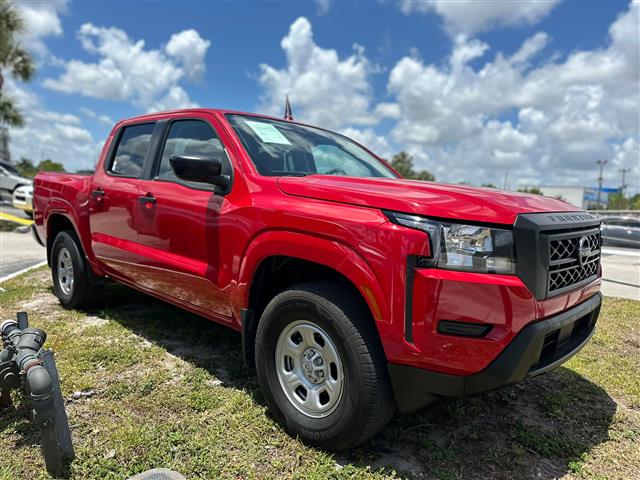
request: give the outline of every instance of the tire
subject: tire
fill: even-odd
[[[315,282],[295,286],[275,296],[265,309],[258,326],[256,337],[256,364],[258,381],[266,402],[272,413],[290,434],[311,445],[330,451],[340,451],[354,447],[370,438],[381,430],[393,416],[395,409],[384,353],[367,307],[350,289],[333,282]],[[309,371],[319,365],[324,365],[324,374],[319,370]]]
[[[89,267],[82,252],[78,238],[74,231],[68,230],[58,233],[53,242],[51,254],[51,268],[54,292],[63,307],[69,309],[87,308],[96,305],[102,297],[103,285],[93,282],[88,271]]]

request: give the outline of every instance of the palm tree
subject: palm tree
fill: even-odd
[[[17,39],[18,34],[24,30],[24,22],[18,11],[6,0],[0,0],[0,125],[21,126],[23,122],[23,117],[17,109],[12,99],[3,94],[2,90],[4,82],[4,72],[9,71],[12,76],[23,81],[29,81],[34,73],[34,63],[29,53],[21,47]]]

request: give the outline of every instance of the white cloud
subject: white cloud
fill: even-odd
[[[28,112],[30,116],[39,121],[44,122],[49,122],[65,124],[74,125],[78,125],[81,123],[80,118],[74,115],[66,113],[59,113],[50,111],[42,110],[35,110]]]
[[[164,97],[154,102],[149,109],[151,111],[163,111],[177,109],[191,108],[198,107],[197,103],[191,101],[186,91],[181,86],[172,86]]]
[[[638,4],[637,0],[611,25],[609,46],[587,51],[575,51],[562,61],[546,60],[534,67],[531,63],[533,57],[542,55],[550,37],[544,33],[539,33],[526,40],[518,51],[509,57],[497,52],[492,59],[482,60],[490,49],[486,43],[456,35],[448,64],[427,64],[415,56],[402,58],[391,71],[387,88],[399,106],[399,119],[391,133],[399,145],[414,152],[420,167],[432,169],[443,180],[499,183],[506,170],[516,171],[521,182],[592,185],[596,182],[595,161],[602,158],[612,159],[616,165],[634,168],[637,177],[640,98],[639,39]],[[617,168],[609,168],[607,174],[610,184],[617,185]],[[477,69],[469,65],[470,59],[482,61]]]
[[[61,163],[70,171],[82,168],[93,168],[99,152],[99,147],[95,142],[90,132],[83,127],[81,119],[75,115],[47,110],[37,95],[18,86],[12,78],[7,78],[3,87],[8,95],[14,99],[17,106],[23,114],[26,124],[20,128],[9,128],[11,157],[16,161],[23,157],[30,159],[37,164],[42,158],[48,158]]]
[[[372,91],[368,79],[374,68],[364,54],[364,48],[354,44],[354,54],[342,59],[335,50],[321,48],[315,43],[310,22],[305,17],[299,17],[290,27],[289,33],[281,40],[281,45],[286,55],[286,66],[280,70],[264,63],[260,65],[261,72],[259,82],[263,88],[259,109],[268,114],[279,116],[283,113],[285,96],[289,95],[295,118],[330,128],[339,129],[351,124],[370,125],[376,123],[376,119],[370,110]]]
[[[108,116],[99,114],[88,108],[84,107],[80,107],[80,112],[85,116],[89,118],[94,119],[100,123],[106,126],[110,127],[114,126],[115,122]]]
[[[67,7],[67,0],[63,0],[52,2],[32,2],[22,1],[15,3],[20,12],[25,23],[25,30],[21,37],[21,40],[27,48],[33,53],[41,57],[48,56],[48,51],[42,40],[43,38],[53,36],[61,36],[63,33],[62,23],[60,19],[60,14],[65,12]]]
[[[421,13],[434,12],[444,19],[446,30],[452,34],[460,33],[471,34],[501,26],[531,25],[536,23],[547,15],[560,0],[481,1],[475,0],[400,0],[400,9],[406,14],[417,12]]]
[[[327,14],[329,11],[331,7],[331,0],[315,0],[316,5],[317,9],[317,14],[321,16]]]
[[[165,50],[146,49],[144,40],[133,41],[122,29],[98,27],[90,23],[82,24],[78,33],[78,37],[84,49],[88,52],[99,57],[99,61],[91,63],[73,59],[65,63],[65,70],[57,79],[47,78],[43,83],[45,87],[68,94],[77,93],[90,97],[120,101],[130,100],[137,107],[148,110],[160,105],[170,104],[172,108],[181,108],[195,105],[179,83],[184,77],[193,78],[201,77],[205,69],[204,58],[209,42],[202,39],[195,30],[188,30],[172,36]]]
[[[385,136],[379,135],[369,128],[363,129],[359,129],[351,127],[348,127],[342,130],[342,134],[354,140],[368,149],[380,157],[387,159],[391,159],[391,158],[395,152],[394,152]]]
[[[197,31],[193,29],[189,29],[172,35],[166,47],[166,51],[168,55],[177,59],[181,64],[188,78],[198,81],[202,80],[205,70],[205,65],[204,58],[211,42],[202,38]]]
[[[60,124],[56,124],[55,127],[63,139],[72,141],[73,142],[91,142],[93,139],[91,135],[87,130],[83,128],[70,125]]]
[[[382,118],[386,118],[395,119],[399,118],[400,114],[400,106],[396,103],[388,103],[384,102],[376,105],[374,112],[377,117]]]

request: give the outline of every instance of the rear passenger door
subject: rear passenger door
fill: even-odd
[[[126,280],[131,280],[135,268],[137,233],[135,229],[135,217],[138,211],[139,184],[150,155],[150,146],[155,127],[155,122],[126,125],[120,128],[105,159],[103,168],[97,169],[92,179],[90,197],[90,224],[92,249],[97,259],[111,275]]]
[[[232,166],[221,139],[214,126],[214,119],[204,113],[201,117],[175,118],[167,124],[157,153],[155,171],[151,172],[150,179],[141,181],[140,194],[145,206],[136,218],[139,247],[137,261],[139,269],[136,280],[139,285],[177,301],[203,310],[218,317],[223,321],[231,321],[231,315],[228,291],[222,285],[228,285],[229,265],[221,265],[221,241],[223,218],[220,214],[225,204],[225,194],[212,185],[184,181],[176,177],[169,160],[174,155],[212,155],[224,159],[222,173],[232,175]]]

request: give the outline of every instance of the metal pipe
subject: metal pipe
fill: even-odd
[[[66,467],[74,457],[69,428],[54,361],[51,351],[41,349],[46,341],[46,334],[43,330],[28,327],[26,314],[23,314],[20,323],[10,320],[0,323],[0,333],[5,348],[0,351],[0,403],[4,406],[11,406],[9,390],[20,385],[19,377],[23,377],[25,389],[31,400],[34,413],[34,420],[40,430],[46,467],[51,474],[57,477],[63,476],[66,472]],[[21,330],[19,326],[27,327]]]

